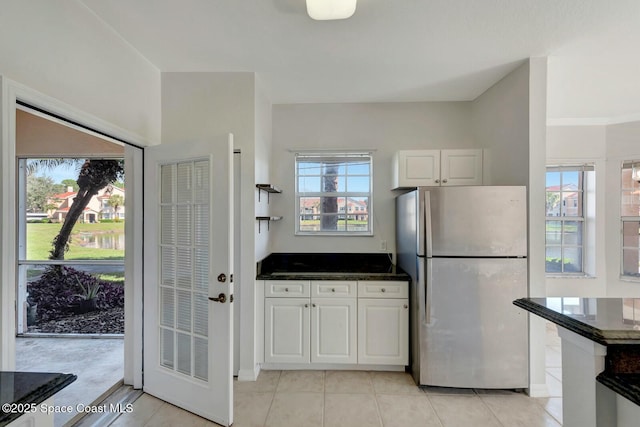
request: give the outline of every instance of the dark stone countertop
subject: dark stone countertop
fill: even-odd
[[[257,279],[264,280],[370,280],[409,281],[410,277],[402,270],[391,263],[390,254],[335,253],[273,253],[257,264]]]
[[[597,381],[634,403],[640,406],[640,374],[618,374],[606,371],[604,371],[596,377]]]
[[[76,380],[76,376],[72,374],[29,372],[0,372],[0,404],[17,404],[18,408],[23,409],[22,406],[33,404],[37,405],[43,402]],[[18,412],[13,410],[7,411],[3,409],[0,413],[0,427],[7,424],[21,416],[25,411]]]
[[[605,359],[605,370],[596,377],[597,381],[634,403],[640,406],[640,299],[628,298],[525,298],[514,301],[515,305],[535,314],[579,335],[605,346],[608,350]]]
[[[514,301],[515,305],[554,323],[577,334],[603,345],[640,344],[640,299],[628,298],[561,298],[524,298]]]

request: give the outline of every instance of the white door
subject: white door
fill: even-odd
[[[232,134],[227,140],[153,147],[145,150],[144,360],[144,391],[226,427],[233,422],[232,375],[233,353],[232,255],[233,251]]]

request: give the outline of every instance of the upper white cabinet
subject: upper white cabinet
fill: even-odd
[[[450,150],[402,150],[395,153],[392,168],[392,189],[426,186],[482,185],[482,165],[483,161],[481,149],[454,149]]]

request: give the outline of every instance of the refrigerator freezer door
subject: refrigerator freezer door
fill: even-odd
[[[429,314],[420,325],[420,384],[437,386],[471,388],[528,388],[528,329],[526,313],[513,305],[512,301],[527,294],[527,259],[472,258],[435,258],[426,260],[429,280],[426,287],[430,307]]]
[[[495,256],[499,257],[510,256],[527,256],[527,237],[526,188],[518,186],[462,186],[421,189],[422,198],[430,193],[433,256]]]

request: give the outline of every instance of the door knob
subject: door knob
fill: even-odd
[[[222,303],[225,303],[227,298],[226,299],[226,295],[224,293],[220,293],[217,298],[215,297],[209,297],[209,300]]]
[[[218,282],[224,283],[225,281],[226,283],[226,275],[224,273],[220,273],[222,274],[219,274],[217,278]]]

